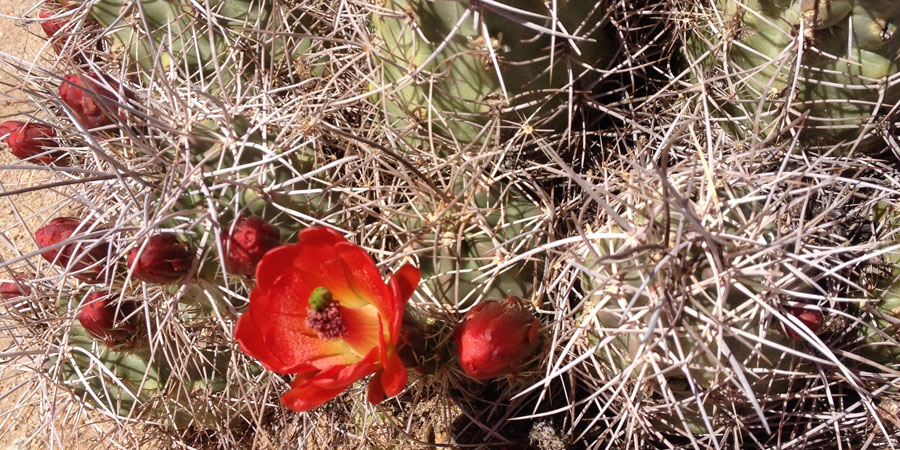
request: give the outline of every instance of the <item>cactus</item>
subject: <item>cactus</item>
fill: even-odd
[[[541,276],[542,268],[539,257],[524,254],[533,250],[546,240],[545,217],[540,207],[522,193],[517,187],[498,180],[493,183],[465,173],[450,181],[454,195],[449,203],[413,202],[413,209],[401,212],[397,219],[411,237],[417,250],[423,284],[431,296],[439,302],[465,309],[481,299],[503,299],[510,297],[530,299]]]
[[[815,294],[826,271],[818,266],[797,266],[781,257],[778,242],[788,231],[774,219],[788,212],[770,209],[783,207],[745,199],[753,196],[749,189],[722,189],[684,203],[654,198],[635,199],[627,215],[628,232],[614,222],[593,231],[594,240],[581,248],[581,285],[586,297],[579,323],[586,331],[594,352],[588,367],[615,396],[641,389],[645,396],[632,406],[640,409],[641,420],[671,439],[695,439],[708,445],[722,445],[721,429],[732,429],[765,442],[798,405],[787,399],[800,398],[820,383],[815,362],[819,357],[817,339],[827,340],[829,325],[823,325],[825,306],[805,300]],[[703,217],[701,224],[691,217]]]
[[[838,440],[849,449],[861,436],[877,447],[892,438],[881,413],[896,404],[894,311],[883,283],[861,298],[845,256],[853,254],[841,225],[859,216],[841,211],[833,223],[799,213],[808,204],[844,207],[896,195],[890,166],[873,158],[836,162],[828,157],[766,159],[782,146],[749,138],[744,147],[698,130],[714,117],[691,118],[692,101],[684,72],[642,58],[678,44],[672,35],[634,37],[679,14],[678,2],[480,2],[393,0],[377,5],[354,2],[95,0],[42,18],[57,54],[36,68],[18,60],[9,65],[33,108],[26,123],[47,125],[56,146],[35,145],[58,158],[39,166],[17,162],[14,170],[42,169],[40,185],[3,187],[30,239],[47,222],[58,228],[0,262],[7,281],[24,272],[28,283],[0,286],[15,312],[4,317],[17,348],[3,353],[27,369],[48,415],[92,408],[102,419],[91,424],[118,446],[134,448],[151,439],[172,447],[362,447],[471,446],[522,448],[535,442],[589,448],[817,447]],[[355,322],[324,294],[297,299],[284,282],[313,273],[327,280],[342,275],[306,259],[297,265],[278,258],[306,229],[327,226],[332,257],[351,241],[378,262],[368,266],[331,260],[349,280],[339,299],[351,301],[362,291],[388,289],[384,302],[412,296],[404,314],[392,303],[387,318]],[[332,348],[338,338],[385,352],[365,354],[391,365],[373,376],[330,354],[295,366],[270,356],[275,346],[303,362],[306,350]],[[236,321],[248,313],[250,298],[283,328],[284,334],[237,333],[265,367],[237,349]],[[17,196],[46,188],[61,194],[62,201],[26,213]],[[423,278],[414,291],[411,280],[382,286],[385,274],[408,263],[420,266]],[[312,307],[306,322],[318,339],[295,339],[296,302]],[[277,295],[275,310],[261,304],[256,265],[265,253],[259,274]],[[79,430],[74,420],[49,434],[65,442]],[[788,2],[743,1],[772,13]],[[725,65],[695,64],[697,80]],[[333,400],[319,405],[302,392],[308,387]],[[392,330],[389,342],[375,344],[386,319]],[[497,302],[518,296],[515,314]],[[594,120],[590,111],[610,111],[609,120]],[[741,83],[756,83],[755,73],[740,72]],[[288,392],[294,410],[284,408],[279,396]]]
[[[865,287],[863,301],[858,308],[858,313],[861,318],[858,329],[860,338],[857,352],[875,364],[895,368],[900,367],[900,281],[900,248],[894,248],[899,244],[897,231],[900,227],[900,218],[897,214],[896,208],[889,204],[880,203],[875,206],[872,216],[878,226],[880,247],[886,247],[877,252],[875,256],[864,263],[868,269],[859,278],[859,284]]]
[[[187,346],[159,337],[162,330],[151,328],[151,335],[146,335],[146,323],[137,328],[139,310],[147,311],[145,305],[127,314],[123,303],[103,303],[105,310],[114,313],[117,308],[128,326],[104,333],[97,339],[99,328],[109,327],[108,319],[93,319],[99,297],[94,293],[84,298],[79,309],[77,298],[61,302],[61,314],[66,315],[73,309],[77,310],[80,324],[72,323],[66,336],[60,336],[60,356],[49,358],[44,369],[56,375],[62,384],[70,388],[86,402],[109,414],[157,422],[166,427],[181,429],[190,426],[214,426],[217,422],[233,420],[241,416],[227,399],[234,394],[236,376],[228,371],[231,349],[212,347],[199,343]],[[224,305],[224,294],[207,285],[203,290],[194,288],[181,299],[185,302],[177,314],[181,326],[189,326],[198,316],[191,310],[211,301]],[[195,396],[205,396],[207,403],[193,401]]]
[[[376,34],[383,44],[375,51],[381,71],[373,82],[372,91],[378,93],[375,104],[384,110],[386,124],[399,135],[413,138],[412,143],[433,140],[459,144],[464,147],[473,142],[493,141],[495,136],[513,134],[526,123],[534,129],[562,129],[570,125],[569,107],[581,97],[590,95],[615,55],[617,46],[605,18],[609,8],[606,2],[572,0],[559,3],[556,11],[539,1],[517,2],[514,7],[484,3],[470,4],[451,0],[389,0],[373,19]]]
[[[90,5],[90,16],[110,31],[117,44],[125,49],[124,59],[148,76],[159,70],[182,70],[195,81],[217,79],[217,89],[222,89],[241,77],[246,81],[257,70],[277,69],[282,66],[296,64],[298,58],[310,49],[312,42],[308,39],[293,39],[279,29],[282,18],[276,15],[281,12],[272,2],[260,0],[217,0],[209,3],[210,11],[186,1],[171,2],[162,0],[147,1],[103,0]],[[309,16],[298,17],[289,15],[284,21],[298,26],[309,25]],[[237,43],[248,53],[229,51]]]
[[[900,70],[897,60],[900,55],[900,34],[896,33],[900,10],[894,3],[877,0],[805,0],[779,1],[757,0],[714,0],[705,10],[716,11],[709,25],[693,27],[685,49],[689,64],[698,71],[698,80],[709,85],[712,96],[709,106],[738,138],[775,136],[798,124],[802,125],[801,143],[811,147],[826,150],[840,144],[843,152],[859,145],[861,150],[880,150],[885,147],[877,138],[889,119],[887,115],[900,99],[900,88],[894,79]]]

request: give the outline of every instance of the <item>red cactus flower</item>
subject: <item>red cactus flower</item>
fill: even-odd
[[[795,306],[789,312],[801,321],[807,328],[815,334],[820,329],[824,322],[824,315],[818,310],[807,309],[800,306]],[[787,335],[791,338],[797,340],[801,340],[802,336],[791,328],[785,325],[784,328]]]
[[[59,96],[74,112],[83,125],[88,128],[96,128],[111,125],[117,109],[113,94],[96,82],[88,77],[75,74],[71,74],[64,77],[64,81],[59,86]],[[105,97],[108,101],[102,101]]]
[[[47,151],[58,146],[57,142],[53,139],[56,135],[55,131],[50,126],[34,123],[25,123],[17,121],[8,121],[0,125],[0,137],[8,134],[7,141],[13,154],[18,158],[23,160],[33,158],[42,163],[49,163],[58,162],[60,151]]]
[[[454,330],[454,339],[460,364],[469,377],[482,380],[513,374],[535,355],[541,344],[539,337],[540,322],[527,310],[523,308],[520,300],[515,297],[508,297],[505,302],[491,301],[478,304],[467,313],[463,320]]]
[[[282,396],[282,403],[296,411],[310,410],[335,397],[360,378],[375,373],[368,386],[368,401],[373,404],[379,403],[387,396],[397,395],[405,386],[408,374],[396,351],[405,305],[419,282],[419,271],[411,265],[403,265],[385,284],[372,258],[361,248],[349,242],[335,230],[325,227],[304,229],[298,236],[298,244],[279,247],[265,254],[257,269],[257,285],[250,295],[249,309],[237,322],[235,336],[243,352],[259,360],[267,369],[283,374],[297,374],[289,391]]]
[[[103,272],[105,265],[97,263],[106,259],[108,251],[108,243],[79,242],[73,243],[57,248],[48,249],[40,254],[47,261],[78,272],[75,277],[87,283],[99,283],[103,281]],[[71,238],[76,229],[87,230],[88,224],[83,225],[79,219],[67,217],[60,217],[52,220],[46,225],[36,231],[35,236],[38,246],[42,249],[53,246]]]
[[[132,249],[128,255],[127,264],[135,277],[146,282],[165,284],[174,283],[186,275],[193,264],[194,255],[177,238],[175,234],[167,233],[154,235],[149,237],[144,245]]]
[[[16,281],[4,282],[0,285],[0,298],[6,299],[10,299],[21,296],[27,296],[32,293],[32,289],[26,283],[26,278],[22,276],[18,275],[15,277]]]
[[[40,22],[40,24],[47,37],[53,37],[62,28],[65,23],[61,21],[55,19],[51,19],[56,13],[52,11],[46,10],[41,10],[38,16],[42,19],[46,19]]]
[[[136,327],[131,319],[121,322],[135,310],[131,304],[124,303],[117,305],[108,292],[94,292],[85,298],[78,320],[85,329],[95,337],[104,340],[107,346],[112,346],[126,340],[130,335],[136,331]],[[120,322],[117,327],[116,322],[117,317]]]
[[[230,232],[225,238],[225,256],[224,261],[228,272],[245,275],[253,275],[259,262],[265,253],[276,247],[280,244],[280,231],[258,216],[242,216],[229,227]]]

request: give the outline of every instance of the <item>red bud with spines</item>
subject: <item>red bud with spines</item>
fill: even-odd
[[[796,306],[790,309],[790,313],[798,319],[814,334],[821,328],[824,322],[824,317],[821,311],[805,308],[801,306]],[[791,328],[784,324],[785,331],[790,338],[796,340],[800,340],[804,338]]]
[[[55,19],[51,19],[55,14],[55,12],[48,10],[41,10],[39,16],[41,19],[45,19],[40,22],[40,25],[48,38],[54,37],[61,29],[65,23]]]
[[[26,278],[18,274],[15,278],[16,281],[6,282],[0,283],[0,298],[6,299],[10,299],[22,296],[27,296],[32,293],[32,289],[25,283]]]
[[[18,158],[24,160],[29,158],[45,164],[54,163],[61,164],[59,158],[61,154],[58,150],[49,152],[48,149],[58,148],[58,144],[54,139],[56,135],[54,129],[46,125],[34,123],[25,123],[18,121],[8,121],[0,124],[0,136],[8,135],[6,139],[12,153]]]
[[[457,347],[457,355],[461,366],[468,376],[474,379],[483,380],[515,374],[541,349],[540,322],[524,307],[517,297],[508,297],[505,302],[495,301],[483,302],[472,308],[465,316],[462,322],[455,328],[453,337]]]
[[[107,292],[95,292],[85,297],[78,319],[81,324],[92,336],[104,340],[107,346],[112,346],[123,342],[136,331],[136,327],[131,319],[122,321],[134,311],[133,305],[124,303],[120,305],[113,301],[114,297]],[[115,324],[118,317],[119,325]]]
[[[73,242],[60,248],[49,249],[41,253],[42,257],[49,262],[54,263],[62,267],[68,267],[74,271],[80,272],[74,276],[87,283],[99,283],[103,281],[103,270],[105,266],[101,264],[95,264],[106,259],[108,252],[108,244],[104,243],[85,242],[77,243]],[[53,246],[71,238],[76,230],[87,231],[89,223],[82,225],[81,220],[69,217],[60,217],[52,220],[46,225],[35,232],[35,239],[41,249]]]
[[[193,264],[194,256],[177,238],[174,233],[163,233],[150,236],[143,245],[132,249],[129,253],[127,261],[128,268],[132,271],[134,277],[146,282],[165,284],[173,283],[184,277],[188,272]]]
[[[226,229],[224,262],[228,271],[235,274],[254,276],[258,263],[268,251],[280,245],[280,231],[274,226],[257,216],[242,216]]]
[[[65,76],[59,87],[60,98],[71,108],[84,126],[91,129],[110,125],[114,123],[112,118],[118,109],[115,103],[115,96],[105,88],[89,77],[76,74],[71,74]],[[97,103],[104,99],[110,99],[101,105]]]

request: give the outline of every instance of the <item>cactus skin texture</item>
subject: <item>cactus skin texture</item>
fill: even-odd
[[[717,102],[724,110],[719,112],[728,118],[726,127],[738,137],[746,137],[756,133],[763,137],[771,136],[804,114],[810,114],[803,122],[805,130],[801,135],[801,144],[826,149],[843,142],[848,146],[859,137],[864,125],[873,115],[890,110],[900,99],[900,88],[896,82],[887,83],[887,79],[900,72],[900,34],[896,31],[900,20],[900,2],[876,0],[714,0],[722,21],[717,23],[718,33],[712,36],[697,31],[687,44],[688,53],[695,58],[722,43],[722,33],[732,38],[726,40],[723,56],[715,48],[702,65],[707,68],[706,81],[721,77],[722,60],[727,64],[730,78],[721,84],[726,90]],[[884,147],[873,138],[865,141],[861,148],[874,151]],[[797,58],[801,37],[803,45],[799,69]],[[755,131],[753,121],[757,116],[759,128]]]
[[[602,236],[583,253],[586,270],[580,279],[587,298],[581,322],[596,330],[589,333],[591,343],[600,345],[594,356],[602,362],[603,380],[619,379],[619,383],[646,381],[648,413],[654,416],[653,422],[665,433],[684,435],[686,426],[695,436],[711,434],[693,392],[704,400],[702,407],[713,428],[735,417],[759,419],[749,392],[764,409],[779,407],[771,398],[789,393],[791,388],[791,371],[803,371],[804,362],[784,354],[777,346],[796,347],[804,345],[774,318],[765,326],[758,302],[780,302],[766,278],[760,275],[782,269],[756,260],[750,269],[743,269],[740,259],[721,262],[727,273],[721,267],[714,272],[708,253],[703,250],[703,237],[711,230],[700,230],[679,211],[670,210],[667,216],[660,202],[648,201],[649,205],[635,206],[647,218],[635,222],[633,231],[627,232],[612,223],[597,232]],[[715,252],[721,256],[753,254],[756,246],[767,246],[777,235],[775,223],[754,223],[752,218],[763,215],[761,205],[750,202],[705,214],[724,218],[724,231],[720,236],[742,236],[737,239],[722,238]],[[683,419],[670,408],[656,409],[650,406],[678,400]],[[778,305],[781,315],[791,314],[791,307]],[[803,286],[787,285],[783,289],[804,290]],[[760,345],[746,336],[754,336],[766,342]],[[742,377],[747,381],[744,386],[738,380]]]
[[[430,126],[436,135],[465,144],[491,137],[496,132],[484,126],[494,119],[499,119],[503,129],[515,132],[526,117],[537,111],[537,116],[528,121],[536,128],[561,128],[568,124],[566,108],[569,81],[568,66],[573,70],[575,97],[593,89],[600,73],[583,69],[587,66],[602,70],[608,66],[618,47],[604,20],[607,8],[604,1],[582,0],[559,2],[557,14],[562,27],[554,27],[551,21],[505,10],[502,14],[514,16],[545,28],[564,29],[571,35],[582,36],[593,41],[572,40],[578,51],[574,50],[569,40],[527,28],[484,6],[479,9],[479,23],[487,27],[491,42],[486,42],[481,29],[474,26],[471,13],[463,20],[459,29],[437,56],[429,60],[467,11],[469,3],[452,0],[387,0],[385,6],[393,13],[373,16],[374,29],[384,45],[379,52],[384,84],[373,88],[385,88],[384,95],[378,97],[377,104],[384,102],[388,126],[404,135],[413,133],[419,137],[427,136]],[[551,12],[542,2],[529,0],[511,4],[516,8],[550,18]],[[495,53],[509,100],[507,104],[490,52]],[[404,78],[421,68],[413,84],[402,82]]]
[[[540,245],[547,234],[540,229],[542,210],[515,187],[498,181],[486,187],[469,177],[461,177],[456,180],[454,189],[459,203],[449,206],[433,202],[431,197],[416,206],[416,219],[399,219],[413,234],[422,234],[422,251],[418,251],[422,283],[434,297],[443,303],[465,308],[471,305],[480,298],[492,299],[514,297],[530,299],[542,268],[541,263],[533,258],[523,259],[509,265],[503,262]],[[422,230],[423,226],[431,226],[434,219],[438,221],[437,232]],[[484,222],[479,222],[478,217],[484,217]]]
[[[96,336],[76,320],[71,323],[67,338],[68,345],[58,355],[52,355],[45,364],[45,371],[75,392],[84,402],[122,417],[153,420],[166,428],[179,429],[199,425],[210,427],[227,422],[227,418],[233,418],[233,404],[225,400],[236,396],[235,386],[227,376],[232,351],[228,348],[199,348],[195,345],[155,338],[146,334],[147,324],[138,322],[133,316],[128,324],[128,345],[121,345],[119,340],[109,342],[109,336]],[[197,320],[210,314],[209,305],[215,302],[220,309],[226,304],[221,290],[209,285],[201,286],[190,286],[175,317],[183,324],[191,323],[193,328],[199,326]],[[79,311],[78,299],[62,299],[59,305],[61,316],[67,315],[67,311]],[[84,299],[82,309],[95,300],[92,294]],[[258,374],[262,370],[257,366],[252,366],[250,372]],[[161,343],[151,347],[151,339]],[[201,405],[195,398],[206,398]],[[151,325],[151,333],[159,332]]]
[[[206,8],[198,9],[188,0],[140,0],[140,12],[135,0],[102,0],[92,4],[90,14],[102,26],[115,28],[112,34],[117,43],[125,48],[126,60],[135,65],[146,75],[173,65],[180,69],[184,68],[190,76],[215,74],[225,85],[236,78],[250,76],[253,71],[239,68],[235,61],[229,60],[229,40],[251,47],[250,42],[263,54],[258,59],[260,67],[291,63],[309,50],[313,42],[308,39],[294,40],[276,33],[278,20],[272,20],[274,3],[269,0],[213,0],[208,3],[215,16],[216,26],[208,26]],[[122,27],[121,15],[131,18],[140,25],[145,17],[150,31],[146,33],[142,25]],[[309,26],[307,17],[288,21]],[[321,75],[321,66],[310,70],[315,74]]]
[[[866,293],[866,302],[862,304],[861,311],[872,319],[861,322],[860,333],[862,346],[857,353],[879,364],[896,369],[900,369],[900,250],[893,250],[869,261],[871,270],[862,277],[860,284],[870,287]],[[900,215],[895,207],[882,203],[875,206],[874,219],[886,231],[887,236],[879,239],[884,241],[885,245],[892,246],[900,243],[897,232],[900,228]]]

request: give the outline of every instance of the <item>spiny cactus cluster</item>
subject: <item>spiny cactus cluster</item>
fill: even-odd
[[[45,177],[31,187],[2,187],[19,218],[34,246],[16,242],[1,264],[4,326],[14,341],[6,355],[29,375],[17,388],[33,392],[45,418],[74,410],[46,438],[79,440],[82,421],[115,444],[205,447],[298,446],[307,448],[453,446],[572,448],[819,448],[899,445],[898,235],[895,122],[898,6],[876,0],[551,2],[389,0],[385,2],[100,0],[41,4],[32,14],[49,43],[36,64],[5,56],[31,110],[0,125],[19,174],[37,170]],[[20,192],[54,190],[63,198],[34,217],[21,217]]]

